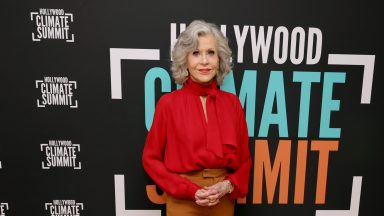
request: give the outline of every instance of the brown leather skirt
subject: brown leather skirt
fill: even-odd
[[[221,198],[218,204],[210,207],[197,205],[194,200],[181,199],[173,197],[169,195],[167,197],[166,206],[167,216],[233,216],[234,212],[234,200],[227,195]],[[229,173],[227,169],[205,169],[203,170],[180,174],[183,177],[188,179],[198,185],[202,186],[210,186],[224,180],[225,176]]]

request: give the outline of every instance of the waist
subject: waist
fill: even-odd
[[[206,169],[194,171],[189,172],[180,174],[183,176],[190,177],[195,177],[212,178],[223,177],[227,175],[229,172],[229,170],[225,168],[218,168],[216,169]]]

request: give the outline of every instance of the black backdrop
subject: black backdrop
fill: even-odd
[[[114,215],[118,216],[155,215],[165,214],[165,205],[152,203],[146,194],[146,186],[154,183],[142,169],[141,154],[147,131],[145,115],[151,116],[150,101],[154,102],[165,92],[176,87],[168,75],[145,84],[146,76],[161,76],[161,70],[150,71],[157,66],[169,72],[172,22],[179,29],[181,23],[189,24],[195,18],[226,26],[226,33],[233,51],[233,74],[237,96],[241,89],[256,87],[256,93],[251,93],[244,104],[255,102],[254,110],[246,109],[248,126],[254,130],[249,143],[254,162],[256,158],[255,140],[267,140],[272,164],[277,150],[279,140],[291,140],[288,203],[279,203],[279,179],[272,203],[268,203],[265,183],[263,183],[262,203],[255,203],[253,167],[246,204],[236,206],[236,215],[316,215],[316,210],[348,210],[341,215],[358,215],[368,215],[379,214],[384,192],[381,179],[383,166],[382,123],[383,74],[383,42],[381,38],[382,14],[378,1],[199,1],[110,1],[58,0],[40,1],[2,2],[1,25],[2,50],[1,55],[1,108],[2,140],[0,146],[0,215]],[[291,41],[291,33],[300,26],[305,33],[305,45],[310,27],[322,30],[321,57],[315,64],[307,64],[305,60],[295,65],[289,59],[278,65],[273,56],[274,34],[266,63],[253,62],[250,28],[245,38],[243,61],[238,61],[238,45],[234,28],[239,25],[240,33],[248,26],[273,28],[273,34],[278,27],[287,30]],[[279,137],[278,125],[272,124],[266,137],[258,136],[268,88],[274,89],[274,85],[268,87],[271,71],[283,71],[288,135]],[[332,98],[340,101],[340,108],[331,112],[330,128],[340,128],[340,137],[319,136],[320,120],[325,72],[345,74],[345,82],[334,84]],[[307,136],[298,137],[298,125],[301,84],[293,81],[294,71],[319,72],[321,79],[312,85],[310,106]],[[339,141],[338,150],[329,153],[325,204],[315,202],[319,153],[311,150],[311,140]],[[121,99],[113,97],[112,91],[120,82],[111,80],[113,53],[118,47],[122,53],[132,49],[156,49],[160,60],[147,60],[153,56],[144,53],[142,60],[117,59],[121,66]],[[304,201],[300,204],[294,202],[297,140],[308,140],[308,150]],[[372,90],[368,91],[371,100],[361,102],[364,69],[373,66]],[[351,207],[352,180],[362,176],[360,202]],[[39,32],[44,30],[44,19],[53,19],[57,34],[50,38],[39,38]],[[342,54],[352,59],[350,65],[343,63],[329,64],[330,54]],[[55,105],[44,104],[44,99],[53,95],[58,96],[65,100]],[[255,70],[257,80],[243,81],[244,70]],[[52,85],[62,89],[60,94],[48,94],[47,89]],[[50,164],[54,160],[67,160],[64,166]],[[365,58],[372,61],[364,67],[361,62]],[[273,113],[279,112],[275,103]],[[330,211],[321,215],[332,215]],[[139,52],[134,50],[135,59]]]

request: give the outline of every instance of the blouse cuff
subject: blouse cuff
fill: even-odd
[[[225,179],[225,180],[229,180],[233,186],[233,190],[232,191],[229,195],[229,197],[233,199],[237,199],[239,196],[240,195],[239,192],[237,185],[235,184],[233,180],[230,176],[226,176]]]
[[[192,185],[191,183],[187,189],[187,198],[193,200],[195,200],[195,195],[198,189],[199,190],[200,188],[202,188],[197,185],[192,183]]]

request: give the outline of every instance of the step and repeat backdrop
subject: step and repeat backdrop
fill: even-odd
[[[0,216],[88,216],[106,215],[113,216],[164,216],[166,196],[144,172],[141,162],[142,149],[153,118],[156,103],[161,96],[178,88],[170,75],[170,52],[177,37],[192,20],[200,19],[217,24],[228,39],[233,52],[233,68],[221,88],[238,96],[244,108],[249,131],[249,146],[253,161],[248,197],[237,200],[235,215],[271,215],[334,216],[381,215],[383,198],[383,91],[383,67],[382,10],[377,1],[332,0],[314,1],[191,1],[133,1],[38,0],[19,2],[2,2],[1,29],[1,96],[0,193]]]

